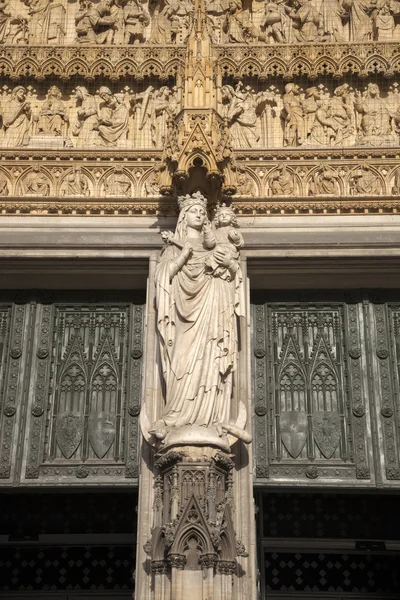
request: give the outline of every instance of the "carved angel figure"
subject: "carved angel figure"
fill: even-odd
[[[17,86],[12,92],[10,100],[5,103],[2,108],[2,113],[3,127],[5,132],[4,139],[4,144],[6,147],[21,146],[27,146],[30,138],[29,134],[31,123],[32,113],[30,103],[26,101],[26,89],[22,86]]]
[[[156,283],[157,323],[161,349],[163,375],[165,383],[165,407],[160,417],[149,430],[159,440],[170,441],[175,432],[177,441],[189,435],[193,443],[200,444],[214,439],[216,445],[227,444],[226,433],[229,432],[248,442],[252,439],[243,429],[231,423],[231,412],[233,381],[238,359],[238,318],[244,312],[243,286],[238,254],[234,257],[232,252],[223,247],[212,250],[207,247],[206,238],[210,232],[205,198],[198,192],[192,196],[180,197],[180,212],[175,233],[166,232],[163,237],[169,242],[162,255],[155,275]],[[213,271],[208,265],[210,260],[214,260],[217,266]],[[221,277],[227,273],[230,277]]]
[[[169,116],[175,116],[176,106],[174,92],[166,86],[163,86],[158,90],[150,86],[145,92],[136,94],[132,101],[132,104],[141,103],[139,123],[138,127],[139,131],[149,129],[153,147],[162,147],[165,141],[167,133],[167,124]]]

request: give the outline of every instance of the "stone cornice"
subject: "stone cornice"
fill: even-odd
[[[15,81],[28,77],[32,77],[38,80],[57,77],[64,81],[76,76],[88,80],[104,77],[110,80],[118,80],[125,76],[139,80],[149,77],[156,77],[163,81],[176,76],[178,70],[183,70],[186,53],[186,47],[177,45],[170,45],[158,46],[151,44],[145,44],[138,46],[106,46],[102,45],[88,46],[84,45],[66,46],[0,46],[0,72]]]
[[[321,75],[329,75],[339,79],[346,73],[357,74],[363,78],[371,74],[382,74],[386,77],[392,77],[400,68],[400,60],[398,48],[398,43],[371,42],[369,43],[321,43],[281,44],[268,45],[264,44],[240,44],[219,46],[214,49],[216,57],[221,73],[226,76],[237,78],[249,76],[264,79],[271,77],[282,77],[288,80],[300,75],[306,76],[310,79],[315,79]]]

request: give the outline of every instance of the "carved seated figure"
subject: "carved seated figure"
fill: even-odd
[[[118,19],[118,12],[111,14],[113,0],[103,0],[97,5],[93,6],[91,2],[87,0],[81,0],[79,10],[75,18],[75,22],[77,35],[77,41],[83,43],[110,44],[113,42],[114,33],[115,29],[115,25]]]
[[[42,196],[49,196],[50,192],[50,184],[45,174],[41,170],[39,166],[35,166],[28,174],[24,182],[24,190],[27,195]]]
[[[308,0],[298,0],[299,8],[290,12],[290,16],[293,20],[295,37],[298,42],[312,42],[316,41],[318,37],[319,17],[319,13],[313,4]]]
[[[278,170],[271,180],[270,185],[272,195],[287,196],[292,195],[294,188],[294,181],[293,176],[287,169],[286,165],[282,165]]]
[[[98,132],[98,138],[95,144],[103,146],[114,146],[127,139],[129,113],[128,108],[122,102],[121,103],[108,87],[102,86],[99,91],[99,95],[103,102],[100,108],[97,128]]]
[[[37,127],[39,134],[61,136],[63,132],[62,130],[64,124],[68,123],[68,118],[66,114],[65,106],[61,99],[61,91],[56,86],[52,86],[49,90],[45,101],[39,114]]]
[[[351,180],[351,187],[350,191],[354,194],[359,195],[379,195],[381,189],[381,185],[377,175],[365,166],[364,166],[356,171]]]
[[[61,194],[64,196],[89,196],[90,192],[88,182],[86,177],[82,173],[81,168],[78,166],[73,168],[73,169],[67,176],[61,187]]]
[[[107,196],[111,196],[130,197],[132,185],[131,181],[127,175],[126,175],[121,167],[114,167],[112,172],[105,182],[105,191]]]
[[[373,83],[369,83],[363,97],[358,90],[355,95],[354,105],[355,109],[361,116],[361,118],[358,129],[358,143],[378,146],[397,143],[398,139],[392,128],[391,116],[385,100],[380,97],[380,91],[378,85]]]

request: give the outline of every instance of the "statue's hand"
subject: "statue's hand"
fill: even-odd
[[[181,255],[180,255],[185,262],[190,258],[193,252],[193,247],[187,242],[186,242],[182,250]]]
[[[218,265],[229,269],[231,266],[233,261],[229,253],[221,249],[219,249],[215,251],[214,257]]]

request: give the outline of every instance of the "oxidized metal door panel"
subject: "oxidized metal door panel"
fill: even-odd
[[[374,297],[365,309],[369,317],[370,327],[369,335],[371,347],[371,385],[375,414],[375,436],[376,460],[380,468],[379,477],[381,484],[393,487],[400,487],[400,349],[400,302],[384,302],[385,299]],[[400,298],[400,292],[393,297]]]
[[[364,335],[364,320],[361,303],[346,303],[342,301],[315,301],[317,295],[310,292],[308,302],[274,302],[253,305],[254,380],[256,477],[258,481],[339,486],[358,484],[364,486],[374,484],[368,401],[368,381],[366,375],[366,357]]]
[[[0,421],[0,484],[10,484],[18,475],[17,450],[20,442],[19,438],[24,417],[25,407],[24,401],[26,397],[29,373],[30,345],[29,327],[32,321],[34,312],[34,306],[30,304],[0,302],[0,404],[1,408]]]
[[[140,403],[142,358],[143,305],[131,303],[130,295],[103,295],[99,298],[79,293],[50,298],[38,298],[33,347],[22,477],[25,484],[62,484],[127,483],[126,478],[137,478],[137,463],[138,419]]]

